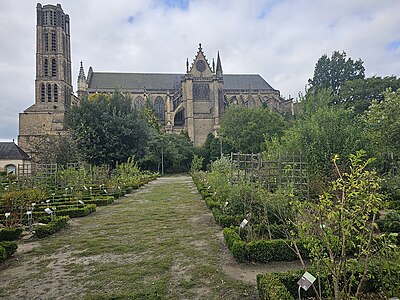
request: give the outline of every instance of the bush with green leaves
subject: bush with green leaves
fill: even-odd
[[[22,227],[18,227],[12,228],[14,227],[8,228],[10,227],[0,228],[0,242],[3,241],[11,241],[19,239],[23,231],[23,229]]]
[[[235,259],[240,262],[261,262],[263,263],[271,261],[290,261],[297,260],[298,258],[297,254],[293,248],[291,240],[280,239],[266,240],[257,240],[246,242],[241,239],[237,228],[224,228],[223,234],[228,247],[231,251]],[[307,252],[301,242],[297,242],[297,246],[303,256],[307,257]]]
[[[4,242],[0,242],[0,263],[6,259],[10,257],[16,252],[17,248],[18,247],[16,242],[10,241],[2,241]]]
[[[50,235],[55,233],[66,227],[68,224],[69,217],[67,216],[60,216],[62,217],[57,217],[52,221],[45,225],[40,225],[36,226],[35,231],[35,235],[39,238],[43,238]]]

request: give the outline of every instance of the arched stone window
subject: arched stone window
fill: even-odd
[[[52,97],[51,96],[51,86],[49,83],[47,86],[47,101],[50,102],[51,102]]]
[[[47,58],[45,59],[44,60],[44,76],[48,76],[49,72],[49,63]]]
[[[7,175],[15,175],[16,173],[16,166],[12,164],[9,164],[5,166],[4,169],[6,171]]]
[[[57,50],[57,40],[56,33],[54,32],[52,33],[51,34],[52,39],[51,44],[51,48],[53,52],[56,52]]]
[[[134,104],[135,111],[136,110],[142,110],[140,109],[144,108],[144,101],[143,97],[139,96],[137,97],[136,98]]]
[[[164,101],[162,97],[158,96],[155,100],[154,104],[154,108],[155,114],[157,117],[159,121],[165,121],[165,105]]]
[[[40,98],[41,102],[45,102],[46,94],[45,88],[45,84],[42,83],[40,87]]]
[[[52,76],[55,77],[57,76],[57,67],[56,60],[54,59],[52,59]]]
[[[58,102],[58,88],[57,84],[54,84],[54,102]]]
[[[176,113],[174,120],[174,124],[177,125],[184,125],[185,121],[185,113],[183,108],[181,111],[180,109],[180,111]]]

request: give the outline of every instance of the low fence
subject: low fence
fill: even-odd
[[[258,183],[266,189],[272,191],[283,189],[292,190],[295,194],[308,198],[309,194],[309,178],[307,170],[307,163],[302,159],[301,155],[290,154],[279,155],[274,159],[264,159],[261,154],[253,154],[231,153],[231,171],[230,178],[232,183],[245,181]]]

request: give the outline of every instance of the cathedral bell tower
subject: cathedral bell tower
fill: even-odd
[[[31,145],[34,140],[41,136],[59,134],[63,131],[63,121],[65,112],[69,111],[71,103],[75,101],[72,92],[71,60],[70,39],[70,22],[69,15],[65,14],[62,9],[60,4],[55,5],[42,5],[38,2],[37,7],[36,46],[36,68],[35,91],[35,103],[20,114],[19,135],[19,144],[25,151],[32,152]]]
[[[217,61],[217,65],[216,70],[214,62],[210,65],[203,51],[201,44],[199,44],[199,48],[191,67],[187,63],[187,72],[182,81],[182,85],[183,99],[185,99],[185,128],[189,136],[193,141],[195,146],[199,146],[203,145],[207,137],[208,133],[212,132],[216,133],[216,131],[219,127],[219,121],[222,110],[223,92],[223,77],[221,61],[218,52]]]

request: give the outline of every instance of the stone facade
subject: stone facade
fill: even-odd
[[[34,142],[45,135],[58,135],[64,133],[63,120],[66,112],[83,97],[96,93],[111,93],[118,90],[129,96],[135,109],[141,109],[149,100],[162,127],[167,132],[187,132],[195,146],[201,146],[210,132],[217,134],[221,116],[228,105],[239,105],[247,107],[258,107],[265,105],[274,111],[281,113],[291,113],[293,109],[293,101],[283,99],[278,90],[274,89],[258,74],[224,74],[219,52],[215,63],[214,58],[211,64],[206,57],[200,44],[192,64],[186,59],[186,72],[182,74],[136,73],[116,73],[96,72],[90,67],[86,76],[81,62],[77,85],[77,97],[73,95],[71,76],[70,19],[60,6],[37,4],[37,34],[35,96],[35,103],[19,115],[19,145],[28,153],[32,155]]]
[[[37,3],[36,56],[35,103],[19,115],[19,130],[18,145],[32,156],[33,152],[32,145],[37,138],[46,134],[51,135],[62,134],[64,130],[63,123],[65,113],[69,110],[70,106],[77,103],[78,99],[73,95],[71,69],[70,30],[70,20],[68,15],[63,12],[60,3],[56,6],[52,5],[47,5],[43,6]]]
[[[99,93],[111,93],[117,89],[132,98],[132,106],[137,109],[141,108],[146,101],[150,101],[161,124],[166,132],[177,132],[186,131],[196,146],[201,146],[210,132],[217,134],[221,116],[225,108],[230,105],[239,105],[247,107],[259,107],[264,104],[274,111],[281,113],[292,113],[292,100],[286,100],[281,97],[279,91],[274,89],[258,74],[224,74],[220,56],[218,52],[216,66],[214,59],[210,65],[200,44],[192,64],[187,60],[185,74],[130,73],[114,73],[96,72],[90,67],[86,78],[82,63],[78,78],[78,97]]]

